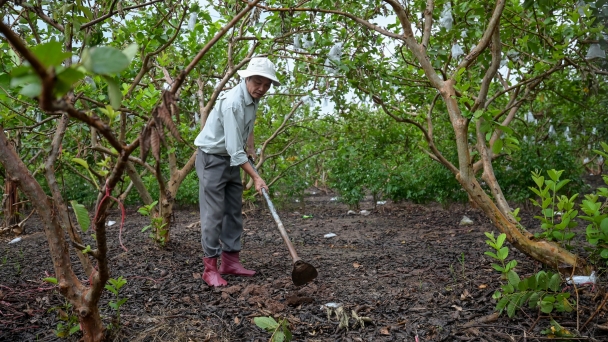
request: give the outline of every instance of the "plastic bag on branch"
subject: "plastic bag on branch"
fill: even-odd
[[[337,71],[337,69],[332,65],[334,65],[330,59],[328,58],[327,57],[324,63],[324,68],[325,72],[329,74],[332,73],[336,73]]]
[[[198,15],[197,13],[191,13],[190,18],[189,16],[188,29],[190,30],[194,30],[196,23],[196,22]]]
[[[451,4],[447,3],[441,14],[439,21],[440,25],[448,30],[448,31],[452,29],[453,22],[453,18],[451,14]]]
[[[580,0],[580,1],[577,2],[576,7],[577,10],[580,16],[585,16],[585,9],[586,5],[585,1]]]
[[[454,60],[458,59],[461,55],[464,55],[464,52],[462,48],[459,44],[454,44],[451,49],[451,53]]]
[[[302,46],[304,49],[308,49],[314,46],[314,40],[309,40],[305,38],[303,38],[302,41]]]
[[[301,39],[301,34],[295,34],[294,36],[294,40],[293,45],[295,49],[300,49],[301,47],[300,41]]]
[[[587,59],[602,58],[606,58],[606,54],[604,50],[602,50],[599,44],[591,44],[587,53],[586,58]]]
[[[330,50],[329,55],[328,53],[328,58],[333,61],[339,61],[342,55],[342,47],[343,43],[340,42],[340,43],[335,44]]]
[[[338,69],[334,67],[340,60],[342,53],[342,43],[336,43],[330,50],[328,56],[325,61],[324,65],[325,67],[325,71],[328,73],[338,73]]]

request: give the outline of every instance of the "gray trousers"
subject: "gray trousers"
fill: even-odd
[[[199,181],[199,199],[201,226],[201,241],[205,257],[218,257],[222,251],[231,252],[237,252],[241,250],[241,236],[243,231],[242,210],[242,199],[243,187],[240,175],[240,166],[230,166],[230,157],[204,153],[199,147],[195,166]]]

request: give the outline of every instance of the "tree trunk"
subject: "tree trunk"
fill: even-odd
[[[97,305],[92,305],[88,303],[90,305],[83,305],[83,310],[79,310],[79,320],[84,342],[99,342],[105,340],[105,330]],[[84,316],[81,316],[81,313],[84,313]]]
[[[0,125],[0,162],[5,168],[8,174],[12,175],[12,181],[16,183],[35,208],[42,222],[52,260],[59,291],[77,310],[82,328],[85,333],[85,341],[95,342],[103,341],[104,331],[97,305],[103,286],[109,277],[106,264],[100,263],[99,267],[100,271],[90,276],[92,286],[89,288],[83,285],[73,271],[73,267],[71,262],[68,243],[65,238],[65,230],[55,212],[54,206],[49,200],[39,183],[33,177],[23,162],[9,144],[4,133],[4,129]],[[102,228],[98,233],[98,246],[104,257],[106,249],[105,242],[105,232]]]

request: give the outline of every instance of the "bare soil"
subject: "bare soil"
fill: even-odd
[[[537,341],[547,339],[540,331],[549,328],[549,316],[527,309],[518,312],[516,318],[492,316],[495,305],[492,295],[501,285],[500,275],[491,268],[491,261],[485,254],[484,232],[496,230],[481,212],[468,206],[456,205],[446,208],[436,205],[417,205],[409,203],[388,203],[374,207],[372,202],[363,202],[361,208],[372,212],[368,215],[347,215],[348,207],[333,201],[330,195],[310,194],[303,205],[278,212],[300,256],[317,268],[319,275],[315,281],[302,287],[293,286],[291,279],[292,263],[271,216],[263,204],[246,212],[244,246],[241,256],[245,266],[258,272],[253,278],[227,276],[228,287],[211,289],[200,279],[203,269],[197,208],[177,209],[171,235],[172,241],[162,248],[151,241],[140,229],[150,223],[133,208],[127,210],[122,236],[127,253],[119,246],[119,223],[109,227],[111,277],[125,277],[127,284],[120,290],[120,297],[129,298],[121,310],[120,324],[107,332],[110,341],[269,341],[270,334],[254,325],[253,318],[263,316],[288,319],[295,341]],[[55,332],[61,319],[73,315],[54,286],[41,280],[54,274],[41,224],[33,218],[20,242],[7,244],[14,237],[0,236],[0,341],[60,341]],[[599,311],[580,333],[591,340],[607,341],[608,333],[599,328],[608,320],[608,307],[602,304],[605,285],[579,288],[579,313],[553,315],[557,321],[569,330],[582,326],[594,313]],[[543,266],[512,249],[509,257],[518,260],[517,272],[524,277],[540,270]],[[350,319],[348,329],[341,327],[334,313],[329,319],[325,306],[328,302],[340,304]],[[116,313],[108,305],[112,293],[105,291],[100,305],[105,323],[111,324]],[[523,213],[523,224],[528,227],[539,226],[530,213]],[[369,318],[362,328],[352,317],[353,310],[358,316]],[[458,225],[465,214],[475,222],[467,226]],[[111,214],[110,220],[120,222],[120,212]],[[77,332],[67,339],[76,342],[82,334]],[[327,233],[335,233],[336,237],[324,238]]]

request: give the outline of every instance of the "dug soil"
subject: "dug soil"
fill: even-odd
[[[272,316],[277,320],[286,319],[295,341],[539,341],[548,339],[541,331],[550,328],[550,317],[535,310],[519,310],[514,318],[493,314],[496,302],[491,296],[503,283],[486,255],[485,232],[496,230],[479,210],[466,205],[441,206],[391,202],[376,206],[370,201],[361,203],[365,215],[333,200],[331,194],[310,194],[305,201],[279,213],[300,257],[316,267],[319,277],[308,285],[297,287],[291,282],[292,261],[264,204],[246,211],[242,256],[243,265],[258,272],[251,278],[226,276],[228,287],[211,288],[202,281],[203,264],[197,208],[176,210],[170,242],[163,248],[153,243],[141,229],[150,223],[133,208],[127,209],[122,238],[126,251],[119,244],[119,223],[109,226],[110,265],[112,278],[123,277],[127,282],[118,295],[128,301],[120,308],[120,322],[113,321],[117,313],[107,304],[116,298],[108,291],[104,292],[100,306],[110,341],[268,341],[271,335],[254,324],[254,318]],[[13,236],[0,236],[0,341],[57,341],[58,324],[67,325],[73,313],[53,285],[41,279],[55,276],[41,223],[33,215],[20,242],[8,244]],[[595,286],[578,286],[578,313],[559,313],[551,316],[569,331],[579,330],[583,340],[608,341],[608,333],[602,329],[608,318],[608,309],[604,300],[605,279]],[[518,260],[517,272],[524,277],[537,271],[543,266],[512,249],[508,258]],[[527,227],[539,226],[531,213],[523,213],[522,224]],[[464,215],[474,222],[470,225],[459,225]],[[120,222],[120,213],[115,211],[109,220]],[[66,340],[77,341],[82,333],[76,332]],[[562,283],[564,291],[575,292]]]

